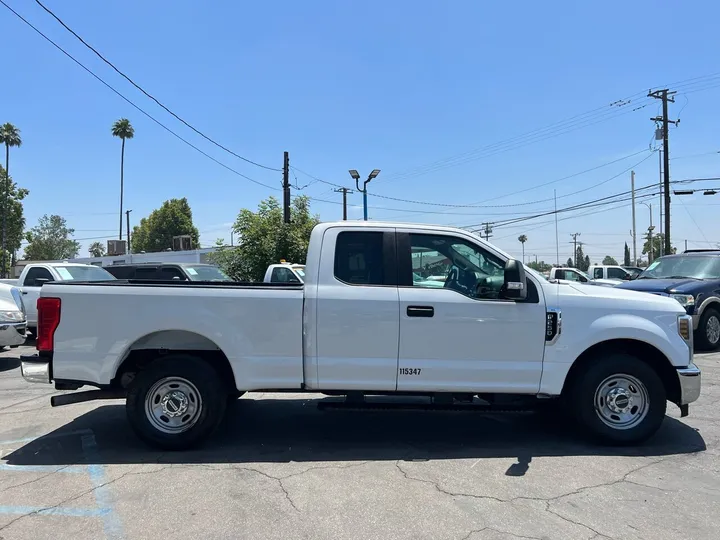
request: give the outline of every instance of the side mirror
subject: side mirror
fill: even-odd
[[[50,279],[46,278],[42,278],[38,277],[40,278],[35,278],[35,286],[41,287],[45,284],[51,281]]]
[[[527,295],[527,281],[524,266],[518,261],[514,259],[507,260],[504,270],[504,283],[502,289],[502,297],[507,299],[518,300],[524,300]]]

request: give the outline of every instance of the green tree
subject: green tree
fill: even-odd
[[[566,267],[571,268],[575,266],[573,261],[572,258],[568,258],[567,262],[566,263]]]
[[[531,261],[526,265],[530,268],[539,272],[546,272],[551,270],[552,267],[553,266],[542,261],[536,263],[535,261]]]
[[[617,261],[611,256],[608,255],[603,258],[602,263],[604,265],[618,265]]]
[[[283,223],[282,207],[276,198],[270,197],[260,203],[256,212],[245,209],[241,210],[234,224],[233,229],[239,239],[238,247],[221,247],[208,258],[234,279],[241,281],[261,281],[268,266],[283,259],[295,263],[304,264],[312,228],[319,222],[318,217],[310,214],[309,197],[301,196],[293,200],[291,208],[291,224]]]
[[[89,252],[92,257],[101,257],[105,255],[106,251],[105,246],[99,241],[94,241],[89,247]]]
[[[19,129],[11,123],[5,123],[0,128],[0,143],[5,144],[5,169],[6,175],[3,182],[2,189],[2,244],[1,248],[2,252],[2,276],[7,278],[7,259],[8,243],[7,245],[8,231],[7,219],[10,200],[9,161],[10,147],[20,147],[22,143]]]
[[[146,218],[142,218],[139,225],[133,227],[132,244],[132,251],[136,253],[141,251],[150,252],[158,252],[173,248],[173,236],[190,235],[193,248],[197,248],[199,244],[199,230],[193,225],[192,212],[186,197],[181,199],[171,199],[164,202],[160,208],[155,210]]]
[[[582,245],[578,245],[576,255],[576,260],[577,262],[576,267],[580,270],[587,271],[590,265],[589,257],[586,257],[582,249]]]
[[[660,257],[663,250],[664,240],[664,234],[657,234],[652,236],[652,254],[649,258],[650,260],[654,260],[659,257]],[[642,254],[650,254],[650,240],[646,237],[643,247]],[[672,254],[675,254],[677,250],[675,247],[671,246],[671,250]]]
[[[591,262],[589,256],[590,255],[586,255],[583,261],[583,266],[581,269],[585,272],[587,272],[588,271],[591,264]]]
[[[74,234],[74,229],[67,227],[66,221],[63,217],[56,215],[45,215],[40,218],[37,226],[33,228],[26,234],[26,238],[29,243],[25,248],[24,252],[26,260],[62,260],[76,257],[81,245],[70,237]]]
[[[122,240],[123,216],[123,203],[124,181],[124,151],[126,139],[132,139],[134,136],[134,129],[127,118],[122,118],[113,123],[111,130],[112,136],[121,138],[122,142],[121,151],[120,191],[120,210],[119,233],[119,239]]]
[[[625,242],[624,249],[624,266],[632,266],[630,252],[627,242]]]
[[[522,247],[522,261],[524,265],[524,245],[527,240],[527,236],[523,234],[518,237],[518,241],[521,243]]]
[[[15,264],[15,254],[20,248],[25,236],[24,232],[26,224],[22,200],[28,195],[29,191],[23,188],[19,188],[6,174],[6,170],[0,164],[0,189],[4,192],[7,185],[8,195],[7,230],[6,247],[6,251],[8,255],[6,265],[8,272],[10,267]]]

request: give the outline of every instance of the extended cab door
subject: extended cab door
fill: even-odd
[[[500,290],[504,282],[505,259],[479,243],[471,236],[465,237],[454,234],[397,229],[400,311],[400,329],[398,391],[438,391],[538,393],[540,383],[545,342],[546,314],[542,291],[528,274],[528,292],[526,301],[502,300]]]
[[[314,331],[306,331],[305,340],[316,356],[308,360],[315,365],[317,385],[312,382],[315,374],[306,369],[306,384],[321,389],[364,390],[395,391],[397,378],[399,330],[399,306],[394,229],[370,227],[366,229],[334,227],[326,230],[323,237],[317,279],[317,291],[314,284],[306,284],[306,314],[310,309],[315,311]]]

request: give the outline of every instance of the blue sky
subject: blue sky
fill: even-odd
[[[720,4],[711,1],[677,2],[479,2],[281,1],[269,3],[211,2],[106,2],[46,0],[47,6],[133,79],[194,126],[237,153],[272,167],[281,167],[283,150],[289,151],[291,165],[329,182],[351,187],[347,169],[383,171],[370,185],[370,218],[468,225],[552,210],[554,187],[560,208],[629,190],[629,168],[635,166],[637,185],[644,186],[658,180],[658,155],[644,152],[651,144],[658,104],[645,98],[646,90],[679,81],[677,101],[669,111],[682,122],[671,134],[671,161],[672,180],[720,175],[720,116],[720,75],[717,53],[716,22],[720,17]],[[121,116],[131,119],[137,134],[126,146],[126,203],[134,223],[171,197],[188,197],[204,246],[229,236],[229,225],[242,207],[253,208],[272,192],[230,172],[179,141],[91,77],[0,5],[0,22],[7,43],[0,96],[0,122],[12,122],[22,130],[23,146],[11,153],[11,176],[30,191],[25,207],[29,227],[44,213],[64,215],[84,245],[117,235],[120,141],[110,136],[110,125]],[[32,1],[4,0],[99,76],[166,125],[229,167],[262,183],[280,186],[280,173],[254,167],[218,149],[183,126],[112,71]],[[559,222],[561,261],[571,254],[569,233],[579,232],[593,261],[607,254],[620,257],[631,226],[629,205],[599,213],[595,210],[562,214]],[[720,198],[698,195],[673,200],[673,243],[705,248],[719,241],[716,224]],[[555,258],[555,226],[548,217],[495,229],[493,241],[511,253],[520,254],[518,235],[527,234],[526,253],[553,262]],[[295,172],[301,192],[316,198],[341,202],[331,186]],[[593,110],[567,126],[578,128],[563,134],[559,126],[487,150],[492,145]],[[497,208],[453,208],[381,199],[377,195],[431,203],[517,205]],[[325,221],[341,218],[341,205],[314,201],[312,207]],[[632,154],[637,155],[542,188],[537,186]],[[648,227],[648,208],[637,208],[638,230]],[[361,196],[351,195],[351,217],[361,217]],[[609,103],[635,95],[631,104],[611,107]],[[720,187],[718,180],[694,187]],[[652,202],[657,223],[658,196]]]

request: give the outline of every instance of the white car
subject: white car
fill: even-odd
[[[268,283],[303,283],[305,276],[305,265],[282,262],[282,263],[270,265],[267,269],[264,277],[263,282]]]
[[[21,294],[18,288],[7,284],[0,283],[0,347],[15,347],[24,344],[26,339],[26,316]]]
[[[530,406],[562,397],[563,408],[590,436],[608,442],[633,445],[650,437],[663,423],[668,400],[678,405],[683,417],[700,394],[701,372],[693,363],[692,317],[671,297],[561,281],[547,281],[506,253],[465,230],[425,225],[346,221],[318,224],[311,233],[304,284],[148,283],[47,283],[40,292],[37,355],[21,356],[22,377],[31,382],[55,383],[57,389],[74,390],[88,384],[99,389],[51,397],[53,406],[104,398],[126,398],[127,417],[134,431],[149,444],[168,449],[185,449],[206,439],[221,422],[229,399],[248,391],[311,392],[349,395],[355,406],[366,395],[430,396],[433,400],[472,402],[474,395],[501,405],[508,395]],[[443,288],[413,281],[413,252],[445,261]]]

